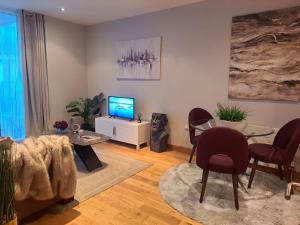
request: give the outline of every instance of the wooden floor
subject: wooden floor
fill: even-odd
[[[105,191],[90,199],[71,209],[67,210],[60,214],[52,214],[46,212],[26,224],[39,225],[61,225],[65,224],[80,225],[170,225],[192,225],[200,224],[182,215],[172,208],[161,198],[158,187],[160,177],[170,168],[175,165],[187,161],[189,156],[187,151],[178,149],[158,154],[150,151],[147,147],[138,151],[134,149],[110,143],[102,143],[101,145],[105,146],[113,151],[139,160],[143,160],[149,162],[153,165],[137,174]]]

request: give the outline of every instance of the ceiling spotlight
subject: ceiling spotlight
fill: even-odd
[[[60,12],[65,12],[65,8],[62,7],[60,10],[62,11]]]

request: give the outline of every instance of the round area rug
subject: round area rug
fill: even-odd
[[[300,225],[300,193],[293,194],[290,201],[284,198],[285,186],[285,182],[281,180],[276,176],[257,171],[251,189],[248,189],[249,194],[239,187],[239,203],[240,207],[239,211],[235,210],[232,184],[231,175],[222,174],[210,172],[207,183],[206,190],[202,204],[199,203],[201,189],[201,185],[200,181],[202,176],[202,170],[194,164],[185,163],[174,167],[169,170],[161,177],[159,185],[161,195],[169,205],[188,217],[206,225],[235,225],[239,224],[256,225]],[[246,187],[248,183],[248,176],[239,176]]]

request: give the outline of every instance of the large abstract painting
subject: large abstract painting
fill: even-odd
[[[153,38],[141,39],[126,41],[122,41],[118,42],[118,47],[119,51],[117,60],[118,74],[117,79],[129,79],[152,80],[156,80],[160,79],[160,71],[161,37],[155,37]]]
[[[298,101],[300,96],[300,6],[291,8],[254,14],[243,16],[234,17],[232,27],[231,54],[229,85],[229,97],[235,98],[250,99],[281,100],[294,101]]]

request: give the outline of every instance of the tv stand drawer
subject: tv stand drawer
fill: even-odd
[[[112,123],[113,127],[112,128],[112,139],[123,142],[134,144],[138,143],[138,127],[136,126],[132,127],[125,124]]]

